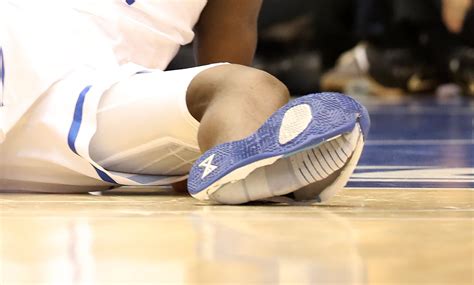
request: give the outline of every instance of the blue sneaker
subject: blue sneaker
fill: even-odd
[[[291,101],[272,115],[255,133],[244,139],[219,145],[206,152],[194,163],[188,178],[188,190],[192,196],[200,200],[217,202],[227,204],[242,204],[250,201],[271,199],[275,197],[285,196],[298,200],[322,202],[331,197],[344,187],[357,164],[370,126],[369,116],[365,108],[353,99],[342,94],[334,93],[322,93],[308,95]]]

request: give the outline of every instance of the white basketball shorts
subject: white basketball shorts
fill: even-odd
[[[193,78],[201,72],[214,66],[210,65],[174,71],[159,71],[147,70],[135,65],[128,65],[115,69],[97,71],[85,69],[73,73],[54,84],[35,102],[9,132],[1,145],[1,165],[0,191],[79,192],[87,192],[107,189],[124,185],[166,185],[186,179],[190,167],[200,154],[197,142],[197,133],[199,124],[190,114],[186,105],[186,91]]]
[[[82,1],[0,1],[0,190],[21,190],[55,192],[80,192],[100,190],[121,185],[162,185],[185,179],[191,163],[200,154],[196,142],[198,124],[187,111],[185,97],[188,86],[195,76],[213,65],[169,72],[150,70],[138,65],[128,64],[130,52],[118,52],[117,39],[124,40],[120,35],[122,20],[135,10],[122,1],[100,5],[95,1],[82,5]],[[160,55],[160,62],[168,62],[175,48],[169,48],[163,53],[158,45],[151,61]],[[140,52],[139,45],[124,45],[133,48],[133,54]],[[143,39],[143,45],[149,50],[147,37],[133,37]],[[102,16],[102,12],[109,16],[106,21]],[[117,8],[125,14],[117,14]],[[112,10],[107,14],[108,4]],[[131,26],[125,30],[135,30]]]

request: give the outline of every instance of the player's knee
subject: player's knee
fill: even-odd
[[[200,119],[211,102],[215,100],[227,99],[232,96],[232,101],[242,101],[248,103],[248,105],[260,109],[267,109],[272,112],[287,103],[289,99],[289,93],[287,87],[279,80],[270,74],[254,68],[233,64],[227,64],[212,68],[203,72],[196,77],[191,84],[188,90],[187,102],[192,115]]]
[[[229,76],[222,83],[224,88],[238,88],[242,90],[242,96],[256,102],[263,101],[280,105],[283,105],[287,103],[289,99],[289,93],[287,87],[282,82],[272,75],[264,71],[257,69],[240,65],[230,65],[227,71]]]

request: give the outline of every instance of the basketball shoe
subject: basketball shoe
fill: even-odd
[[[378,48],[369,44],[361,43],[340,57],[335,67],[324,74],[321,78],[320,86],[323,91],[330,91],[347,92],[349,86],[362,82],[367,85],[369,94],[381,96],[401,96],[407,93],[421,93],[434,90],[437,86],[438,80],[435,68],[420,57],[412,49],[397,49],[393,48],[389,49]]]
[[[242,204],[250,201],[270,199],[283,196],[292,198],[299,201],[325,201],[344,187],[357,164],[370,126],[369,115],[364,107],[351,98],[339,93],[319,93],[301,97],[290,102],[272,115],[255,133],[244,139],[218,145],[203,154],[193,165],[188,180],[188,190],[192,196],[200,200],[211,201],[227,204]]]

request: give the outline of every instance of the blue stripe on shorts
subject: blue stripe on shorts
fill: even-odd
[[[89,85],[82,90],[76,103],[73,117],[73,121],[70,128],[68,136],[68,143],[69,147],[74,153],[79,155],[76,150],[75,143],[82,123],[83,113],[83,109],[86,96],[92,87],[93,86]],[[106,182],[117,184],[112,178],[103,171],[99,169],[92,165],[101,179]]]

